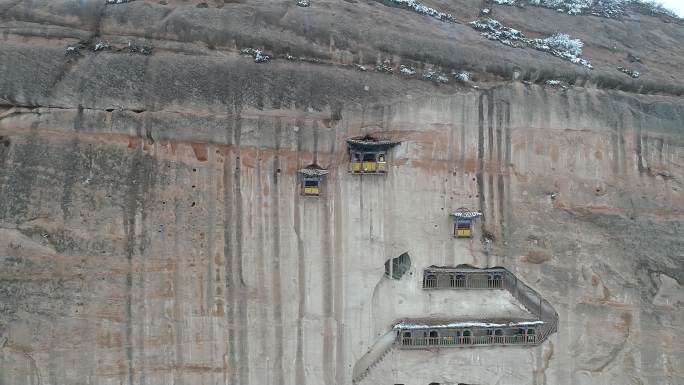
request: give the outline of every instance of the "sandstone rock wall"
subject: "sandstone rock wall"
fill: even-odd
[[[391,351],[364,381],[368,384],[677,384],[684,381],[683,305],[684,245],[682,238],[684,158],[684,102],[677,95],[648,95],[594,87],[594,83],[562,89],[513,81],[481,82],[479,88],[435,85],[424,81],[330,65],[279,60],[263,65],[232,51],[207,56],[190,40],[158,42],[164,46],[148,57],[120,52],[86,53],[75,61],[64,56],[64,44],[98,31],[120,37],[126,24],[142,25],[144,21],[116,13],[159,8],[150,1],[117,9],[57,1],[52,7],[74,6],[82,16],[65,16],[42,2],[30,5],[7,2],[2,4],[7,32],[0,48],[0,313],[0,384],[149,384],[350,384],[353,366],[393,321],[413,311],[426,316],[456,314],[464,298],[455,292],[428,294],[421,289],[423,267],[437,265],[505,266],[552,303],[560,316],[559,331],[540,347],[445,349],[437,351]],[[345,139],[370,133],[401,141],[391,152],[387,176],[350,175]],[[481,209],[484,213],[472,240],[453,239],[449,213],[461,206]],[[320,198],[301,197],[296,170],[315,162],[330,170]],[[385,260],[409,252],[412,268],[398,281],[384,277]],[[269,4],[234,4],[233,11],[268,16]],[[165,18],[194,15],[180,5]]]
[[[561,329],[544,348],[455,349],[438,353],[450,358],[497,355],[501,366],[518,373],[514,383],[529,383],[532,375],[551,378],[550,383],[594,382],[627,375],[651,384],[682,377],[677,358],[683,354],[676,336],[681,321],[679,284],[670,303],[654,303],[662,278],[681,281],[681,172],[682,142],[674,133],[683,110],[676,100],[583,90],[555,91],[521,85],[447,96],[405,97],[369,111],[343,110],[341,119],[328,127],[316,117],[282,117],[254,111],[255,117],[211,117],[217,124],[204,132],[161,124],[146,127],[152,113],[41,109],[12,114],[1,121],[4,138],[2,182],[3,216],[4,382],[17,385],[39,375],[52,383],[76,383],[87,376],[97,383],[116,383],[131,378],[134,383],[200,382],[259,383],[349,383],[350,368],[378,335],[385,334],[395,308],[414,306],[432,315],[450,310],[421,304],[422,267],[433,265],[507,266],[554,304],[561,317]],[[379,131],[403,143],[392,152],[388,176],[348,175],[344,137]],[[321,198],[300,197],[295,170],[315,160],[331,170]],[[474,240],[453,240],[449,212],[462,205],[481,208],[485,214]],[[412,255],[411,272],[398,281],[383,279],[385,260],[407,251]],[[396,352],[396,367],[412,371],[432,353]],[[458,380],[462,368],[428,364],[425,370]],[[518,355],[533,357],[554,346],[555,354],[520,365]],[[185,140],[155,139],[156,127],[165,127],[168,137],[191,135]],[[142,125],[139,135],[128,132],[121,119]],[[491,376],[471,374],[480,383],[497,383]],[[484,229],[495,236],[493,243],[481,242]],[[645,105],[665,110],[661,113],[647,112]],[[79,118],[87,129],[73,129]],[[414,303],[401,304],[407,292]]]

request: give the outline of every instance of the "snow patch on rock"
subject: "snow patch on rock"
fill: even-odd
[[[447,84],[449,81],[447,75],[439,71],[433,70],[428,70],[422,74],[424,79],[432,81],[439,84]]]
[[[134,44],[132,42],[128,42],[128,47],[129,53],[134,54],[151,55],[152,53],[153,47],[149,46]]]
[[[471,81],[472,77],[472,75],[470,72],[464,71],[453,75],[455,76],[455,79],[461,82],[467,82]]]
[[[111,49],[111,44],[110,46],[107,42],[99,41],[93,47],[93,51],[98,52],[96,51],[109,50]]]
[[[629,5],[641,6],[653,14],[660,15],[664,15],[681,20],[677,14],[666,8],[661,4],[652,0],[528,0],[528,4],[532,6],[547,8],[571,15],[592,15],[609,18],[618,18],[626,13],[626,7]],[[523,6],[523,0],[493,0],[493,2],[499,5],[516,6]]]
[[[452,15],[444,12],[442,12],[430,7],[428,7],[417,1],[413,0],[385,0],[385,1],[403,8],[409,9],[414,11],[420,14],[432,17],[439,20],[444,21],[455,22],[456,20]]]
[[[391,60],[387,59],[386,58],[383,62],[376,64],[375,69],[375,71],[380,72],[390,73],[390,74],[394,73],[394,68],[392,67]]]
[[[673,11],[667,8],[662,4],[656,1],[650,0],[625,0],[627,1],[631,1],[631,3],[641,6],[645,8],[655,15],[663,15],[679,20],[684,20],[684,18],[680,16]]]
[[[267,62],[271,59],[270,58],[269,56],[264,54],[264,52],[260,50],[256,50],[254,57],[256,63],[262,63]]]
[[[564,89],[567,89],[568,87],[567,83],[565,81],[552,79],[548,80],[543,83],[547,86],[552,87],[556,87]],[[555,198],[552,193],[552,199],[556,199]]]
[[[620,66],[618,66],[617,69],[618,70],[624,73],[633,78],[637,78],[640,76],[640,72],[635,70],[633,70]]]
[[[400,68],[400,74],[404,75],[405,76],[412,76],[416,74],[416,72],[415,68],[409,66],[401,65]]]
[[[496,20],[489,18],[486,19],[476,20],[470,23],[471,26],[477,30],[481,31],[481,36],[491,40],[496,40],[506,45],[514,47],[522,47],[527,44],[527,40],[521,32],[512,28],[506,27]]]
[[[258,63],[265,63],[269,61],[270,60],[270,56],[266,55],[263,50],[258,49],[250,48],[244,48],[240,50],[240,53],[244,55],[248,55],[253,57],[255,62]],[[288,54],[288,59],[293,60],[295,58],[294,57]]]
[[[75,57],[80,56],[80,46],[70,45],[68,47],[67,45],[65,52],[65,56],[70,57]]]
[[[529,45],[533,48],[542,51],[550,53],[553,55],[572,62],[573,63],[592,69],[593,67],[587,60],[580,57],[582,53],[583,43],[580,39],[572,39],[569,35],[562,33],[557,33],[549,37],[542,39],[534,39],[530,40]]]
[[[475,29],[481,31],[481,35],[486,38],[491,40],[495,40],[512,47],[521,48],[527,46],[553,55],[576,64],[592,69],[594,68],[587,60],[580,57],[582,53],[583,42],[578,39],[572,39],[569,35],[561,33],[557,33],[549,37],[541,39],[531,39],[526,37],[521,31],[505,26],[496,20],[489,18],[472,21],[474,22],[468,23]]]

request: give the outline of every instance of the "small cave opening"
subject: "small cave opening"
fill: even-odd
[[[399,256],[394,258],[388,259],[385,263],[385,276],[394,279],[398,280],[410,269],[411,265],[411,260],[407,251]]]

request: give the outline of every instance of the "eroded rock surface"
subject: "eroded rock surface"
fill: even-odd
[[[491,16],[535,39],[562,31],[582,40],[593,71],[538,51],[510,47],[483,38],[466,24],[479,16],[480,2],[422,1],[455,17],[448,22],[376,1],[313,1],[305,8],[292,1],[137,1],[108,5],[103,1],[0,1],[0,384],[60,384],[351,384],[353,367],[395,320],[405,315],[444,316],[466,298],[454,293],[427,294],[421,289],[423,269],[429,266],[504,266],[553,304],[560,317],[558,332],[540,347],[496,347],[418,351],[391,350],[363,381],[368,384],[678,384],[684,382],[683,304],[684,126],[682,25],[632,9],[620,19],[565,15],[541,8],[492,7]],[[388,153],[388,175],[349,175],[346,139],[371,133],[402,142]],[[297,170],[314,163],[330,170],[319,198],[301,197]],[[454,239],[450,213],[463,206],[483,211],[472,239]],[[385,277],[385,262],[408,251],[411,265],[398,280]],[[240,50],[257,48],[271,59],[260,64]],[[640,68],[635,80],[614,69],[627,64]],[[431,71],[450,77],[448,82],[421,80]],[[403,77],[400,65],[421,73]],[[466,81],[455,79],[463,70],[473,75]],[[79,46],[78,54],[66,52],[68,46]],[[149,53],[129,47],[152,47]],[[102,41],[111,49],[94,49]],[[557,79],[563,87],[544,84]]]

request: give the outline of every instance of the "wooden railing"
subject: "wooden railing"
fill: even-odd
[[[447,336],[439,337],[401,337],[401,349],[408,349],[415,348],[422,349],[433,347],[442,347],[494,345],[537,345],[539,336],[535,335],[503,335],[501,336],[476,336],[454,337]]]
[[[503,289],[504,281],[504,275],[507,271],[503,269],[492,269],[484,271],[468,271],[464,270],[444,271],[426,271],[424,274],[423,289]]]
[[[533,337],[534,342],[524,342],[535,344],[541,343],[551,334],[557,331],[558,323],[558,315],[550,303],[544,299],[534,290],[519,280],[514,274],[503,268],[481,269],[455,269],[432,270],[428,269],[424,274],[423,289],[502,289],[506,290],[529,311],[544,323],[537,327],[537,335]],[[492,338],[492,336],[484,336],[483,338]],[[465,338],[479,338],[481,337],[461,337]],[[493,336],[506,338],[509,336]]]
[[[503,288],[511,293],[525,308],[536,316],[540,320],[545,322],[537,328],[537,336],[538,344],[542,342],[551,334],[557,331],[558,323],[558,314],[550,303],[529,286],[518,280],[516,276],[507,270],[501,269],[504,273]]]
[[[350,171],[353,173],[386,173],[387,171],[386,162],[372,161],[350,161]]]

